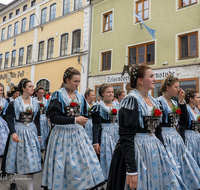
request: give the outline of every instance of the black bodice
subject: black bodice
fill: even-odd
[[[80,115],[80,105],[73,106],[69,105],[71,106],[66,106],[64,107],[66,115],[68,116],[66,117],[79,117]]]
[[[200,128],[200,122],[198,121],[196,121],[192,120],[191,123],[190,127],[186,129],[188,130],[192,130],[196,132],[197,134]]]
[[[27,125],[32,122],[33,122],[33,118],[34,112],[30,113],[25,112],[21,112],[20,115],[19,120],[16,120],[16,122],[19,122],[24,124]]]

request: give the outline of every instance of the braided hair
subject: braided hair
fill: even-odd
[[[165,92],[167,88],[168,85],[170,87],[177,82],[179,82],[179,79],[178,78],[173,76],[172,74],[168,74],[168,75],[162,82],[160,89],[161,92]]]

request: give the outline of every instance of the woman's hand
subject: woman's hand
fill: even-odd
[[[76,117],[76,123],[83,126],[86,124],[87,120],[88,119],[82,116],[78,116],[80,117]]]
[[[184,103],[185,95],[184,91],[180,88],[179,95],[179,103],[183,104]]]
[[[137,188],[138,176],[136,175],[127,175],[127,185],[129,185],[129,188],[132,189],[136,189]]]
[[[12,140],[15,142],[18,142],[19,140],[18,135],[17,134],[13,134],[12,136]]]
[[[101,150],[99,144],[97,144],[93,146],[94,150],[95,150],[96,154],[100,154]]]

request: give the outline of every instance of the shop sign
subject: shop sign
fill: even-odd
[[[110,75],[106,76],[106,83],[110,84],[117,83],[129,83],[130,81],[130,77],[126,72],[123,77],[121,74],[114,75]]]
[[[171,73],[174,77],[177,77],[177,68],[167,68],[169,69],[165,69],[153,70],[154,76],[156,80],[162,80],[167,77],[167,75]]]
[[[11,75],[11,78],[18,78],[16,79],[24,77],[25,71],[24,70],[22,71],[18,71],[17,73],[13,72],[9,75]],[[9,76],[7,79],[7,74],[1,74],[0,76],[0,80],[7,80],[9,78],[10,80]]]

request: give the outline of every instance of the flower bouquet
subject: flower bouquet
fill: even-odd
[[[114,108],[110,110],[110,114],[109,115],[111,123],[117,123],[117,110],[118,109]]]
[[[71,101],[69,106],[66,106],[67,116],[70,117],[76,117],[80,116],[80,103],[74,100]]]

